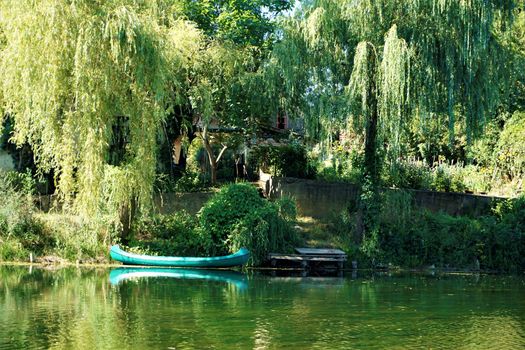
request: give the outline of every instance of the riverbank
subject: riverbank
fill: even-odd
[[[380,259],[373,262],[366,258],[359,250],[359,246],[352,241],[353,223],[351,216],[335,215],[331,220],[323,221],[307,217],[298,217],[293,228],[304,246],[343,249],[349,256],[349,262],[356,261],[360,268],[383,269],[408,271],[432,269],[441,271],[506,272],[523,271],[523,240],[520,229],[523,219],[518,213],[482,218],[451,217],[444,214],[417,213],[413,212],[410,216],[411,224],[401,221],[385,221],[382,226],[382,249]],[[109,249],[112,235],[104,225],[91,223],[71,215],[36,212],[31,215],[31,223],[25,222],[24,227],[31,228],[18,236],[13,235],[0,237],[0,260],[4,263],[18,262],[29,263],[32,257],[34,263],[46,265],[93,265],[114,266],[109,259]],[[171,255],[167,249],[174,244],[171,238],[164,238],[155,236],[142,237],[162,248],[156,252],[152,249],[156,246],[149,244],[149,250],[142,249],[146,254]],[[162,222],[178,222],[177,217],[167,216]],[[157,231],[165,235],[162,226],[158,226]],[[139,240],[134,243],[140,245],[144,242]],[[397,212],[401,217],[404,212]]]
[[[347,264],[343,269],[337,270],[328,269],[326,270],[306,270],[299,267],[280,268],[276,268],[265,266],[252,267],[218,268],[192,268],[196,270],[223,271],[238,271],[250,274],[253,273],[266,275],[283,277],[287,276],[308,277],[343,277],[344,275],[361,274],[402,274],[449,275],[501,275],[518,276],[525,275],[525,271],[519,271],[512,273],[503,272],[495,270],[480,270],[458,269],[454,268],[444,269],[432,267],[406,268],[392,266],[384,268],[361,268],[353,269]],[[111,261],[107,258],[107,262],[78,262],[68,261],[58,257],[53,257],[49,260],[31,262],[27,261],[0,261],[0,267],[5,266],[22,267],[42,269],[53,271],[67,268],[94,269],[136,268],[141,269],[159,269],[159,266],[150,266],[124,265],[120,263]],[[167,266],[162,269],[182,269],[180,268],[171,268]],[[101,257],[99,261],[106,259]]]
[[[415,269],[423,267],[460,270],[513,272],[525,270],[525,196],[495,203],[490,213],[482,216],[454,216],[440,212],[436,213],[419,208],[408,191],[392,191],[382,193],[376,204],[373,230],[365,233],[359,226],[359,206],[351,203],[323,220],[298,215],[294,200],[285,197],[273,200],[263,199],[253,185],[242,183],[224,186],[206,201],[195,216],[183,210],[165,214],[145,214],[134,219],[127,237],[123,237],[122,224],[119,217],[99,214],[89,217],[57,212],[42,212],[35,208],[32,195],[23,193],[8,185],[0,195],[0,199],[4,204],[0,209],[0,261],[36,261],[40,259],[45,263],[109,263],[108,251],[110,246],[127,238],[127,249],[136,253],[167,256],[219,256],[246,247],[252,252],[252,258],[247,265],[256,267],[264,264],[268,253],[290,253],[296,247],[338,248],[345,251],[351,262],[355,261],[360,268],[392,268]]]

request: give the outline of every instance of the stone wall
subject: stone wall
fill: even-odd
[[[160,213],[165,214],[179,211],[183,209],[193,215],[197,213],[211,197],[215,192],[193,192],[191,193],[166,193],[156,196],[155,201],[156,206]]]
[[[211,197],[215,192],[196,192],[194,193],[165,193],[161,195],[156,195],[154,199],[155,205],[159,213],[166,214],[176,212],[183,209],[193,215],[197,213]],[[35,196],[35,203],[40,210],[47,212],[56,204],[56,196],[52,195]]]
[[[297,201],[299,215],[309,216],[319,219],[329,218],[335,213],[339,213],[350,205],[355,204],[359,194],[359,187],[353,184],[291,178],[282,178],[265,175],[261,177],[260,185],[269,199],[273,199],[288,195]],[[488,214],[494,201],[504,200],[506,198],[458,193],[452,193],[417,190],[409,190],[413,195],[416,206],[436,212],[442,211],[451,215],[459,215],[478,216]],[[383,189],[387,191],[397,191],[394,189]]]
[[[259,185],[267,197],[271,199],[287,196],[294,198],[297,202],[299,214],[319,219],[327,219],[351,205],[355,205],[359,192],[359,187],[353,184],[291,178],[272,177],[266,174],[261,174]],[[409,190],[413,195],[415,205],[436,212],[442,211],[451,215],[459,215],[478,216],[488,214],[494,202],[506,198],[457,193],[451,193],[416,190]],[[195,193],[165,193],[161,196],[156,196],[155,203],[159,212],[164,214],[179,211],[183,209],[192,214],[196,214],[215,192],[197,192]],[[42,210],[47,211],[53,201],[52,196],[38,196],[37,203]],[[394,189],[384,189],[388,191],[397,191]]]

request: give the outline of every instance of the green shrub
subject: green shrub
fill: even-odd
[[[289,197],[284,196],[276,200],[275,203],[279,212],[280,216],[288,221],[295,222],[297,218],[297,209],[295,201]]]
[[[51,243],[49,237],[43,234],[42,225],[35,217],[35,208],[32,201],[33,183],[28,173],[24,174],[0,171],[0,201],[2,204],[0,207],[0,238],[5,246],[0,253],[0,260],[10,260],[28,256],[29,251],[39,253],[43,251],[45,247]]]
[[[492,186],[492,177],[493,169],[475,165],[468,165],[461,169],[462,176],[462,180],[466,191],[469,191],[475,193],[487,193],[491,190]]]
[[[382,174],[382,184],[387,187],[430,190],[445,192],[488,192],[491,188],[491,170],[474,165],[463,166],[462,164],[437,163],[433,167],[429,167],[425,162],[417,161],[402,161],[389,167],[385,167]]]
[[[440,164],[432,170],[432,178],[430,186],[430,189],[437,191],[448,192],[464,192],[466,188],[463,182],[462,172],[461,174],[462,167],[445,164]]]
[[[507,271],[525,270],[525,262],[525,197],[501,202],[495,206],[493,215],[477,218],[455,217],[442,213],[434,213],[424,210],[407,209],[407,203],[400,200],[397,204],[393,201],[383,207],[380,220],[381,234],[380,246],[383,253],[384,262],[407,267],[415,267],[427,265],[434,265],[438,267],[473,268],[478,266],[484,269]],[[391,214],[385,215],[388,210]]]
[[[257,146],[251,153],[251,161],[257,164],[257,167],[265,172],[270,173],[275,176],[289,177],[306,178],[312,177],[314,171],[309,165],[307,153],[305,147],[297,143],[291,143],[289,144],[276,146],[264,145]]]
[[[242,219],[251,212],[265,206],[265,200],[259,196],[259,194],[255,187],[249,184],[242,183],[225,186],[205,204],[199,213],[199,220],[200,228],[204,234],[209,234],[211,245],[208,249],[209,253],[213,255],[225,252],[226,247],[225,243],[228,236],[233,230],[235,225]]]
[[[118,227],[106,218],[91,218],[87,220],[72,215],[41,213],[35,209],[32,196],[34,185],[30,173],[21,174],[0,172],[0,200],[2,204],[0,208],[0,260],[27,260],[31,252],[36,257],[44,255],[55,255],[72,260],[82,260],[86,258],[96,258],[107,255],[107,247],[116,235]]]
[[[294,229],[286,219],[280,215],[281,211],[277,203],[268,203],[263,207],[258,208],[250,212],[235,224],[233,230],[227,235],[226,245],[231,253],[245,246],[251,253],[250,265],[258,265],[265,261],[269,252],[285,252],[292,251],[294,246],[298,244],[299,240]]]
[[[160,255],[171,256],[175,255],[180,256],[197,256],[205,253],[205,247],[208,246],[207,237],[202,237],[197,229],[197,223],[196,219],[185,211],[182,211],[171,214],[154,216],[137,224],[134,228],[136,233],[135,236],[140,237],[139,241],[133,242],[133,245],[140,249],[141,251],[156,255]]]
[[[410,193],[402,190],[383,192],[374,236],[364,238],[357,232],[357,209],[346,210],[331,220],[330,232],[340,240],[340,246],[348,252],[351,260],[359,260],[359,266],[386,266],[390,265],[410,268],[428,266],[434,266],[438,268],[480,269],[502,271],[525,271],[525,196],[496,203],[492,214],[474,218],[437,213],[419,209],[415,207]]]
[[[525,176],[525,112],[516,112],[510,119],[505,122],[505,126],[498,141],[497,148],[497,163],[498,167],[503,173],[503,175],[511,179]]]
[[[175,191],[180,193],[183,192],[196,192],[204,190],[209,188],[210,184],[209,180],[202,174],[189,168],[184,171],[182,176],[175,182],[174,189]]]
[[[412,161],[400,162],[389,167],[385,167],[382,176],[383,185],[387,187],[403,188],[420,189],[428,189],[431,182],[431,176],[429,168],[424,162]]]
[[[488,263],[495,267],[509,267],[514,266],[518,269],[525,270],[525,195],[522,195],[515,199],[510,199],[496,204],[493,211],[495,219],[493,238],[493,244],[488,253],[489,257]]]
[[[297,242],[297,236],[292,226],[292,219],[295,215],[290,200],[284,200],[274,203],[269,202],[261,198],[257,190],[251,184],[242,183],[225,186],[213,197],[204,206],[199,213],[199,228],[202,237],[209,237],[207,249],[209,255],[220,255],[233,252],[243,246],[249,249],[252,255],[251,264],[258,264],[263,261],[269,251],[286,251]]]
[[[366,265],[368,258],[363,253],[360,248],[360,238],[357,234],[356,229],[355,211],[353,207],[349,210],[344,210],[339,213],[334,213],[330,220],[327,229],[335,237],[335,241],[339,247],[341,247],[348,255],[350,260],[360,261]],[[362,263],[359,267],[364,267]]]
[[[109,244],[113,242],[119,231],[120,224],[113,221],[110,216],[94,217],[88,219],[68,214],[38,214],[37,217],[42,226],[43,236],[53,239],[47,246],[45,253],[56,255],[71,261],[82,260],[88,260],[107,256],[107,249]]]
[[[321,143],[313,147],[308,154],[309,167],[313,169],[313,173],[317,179],[325,181],[339,181],[354,183],[359,183],[363,176],[362,171],[364,167],[364,154],[362,148],[362,138],[357,134],[350,135],[346,134],[347,139],[343,142],[337,141],[333,142],[327,150],[327,145]]]
[[[27,260],[29,252],[19,241],[12,239],[6,240],[2,240],[0,237],[0,261],[12,261]]]

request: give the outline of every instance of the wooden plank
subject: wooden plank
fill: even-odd
[[[295,248],[296,252],[302,255],[345,255],[347,254],[343,251],[338,249],[331,249],[325,248],[321,249],[309,248]]]
[[[347,259],[347,256],[345,255],[296,255],[299,256],[306,258],[304,259],[315,258],[323,258],[340,259]]]
[[[333,262],[346,261],[348,257],[344,256],[309,256],[290,254],[276,254],[272,253],[268,257],[271,261],[272,259],[277,260],[300,261],[324,261]]]

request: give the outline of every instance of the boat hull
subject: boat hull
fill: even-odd
[[[127,252],[121,249],[118,245],[113,245],[110,250],[110,255],[113,260],[119,261],[127,265],[161,266],[180,267],[200,267],[204,268],[215,267],[231,267],[243,265],[248,261],[250,254],[246,248],[242,248],[237,252],[231,255],[214,257],[179,257],[159,256],[141,255]]]

